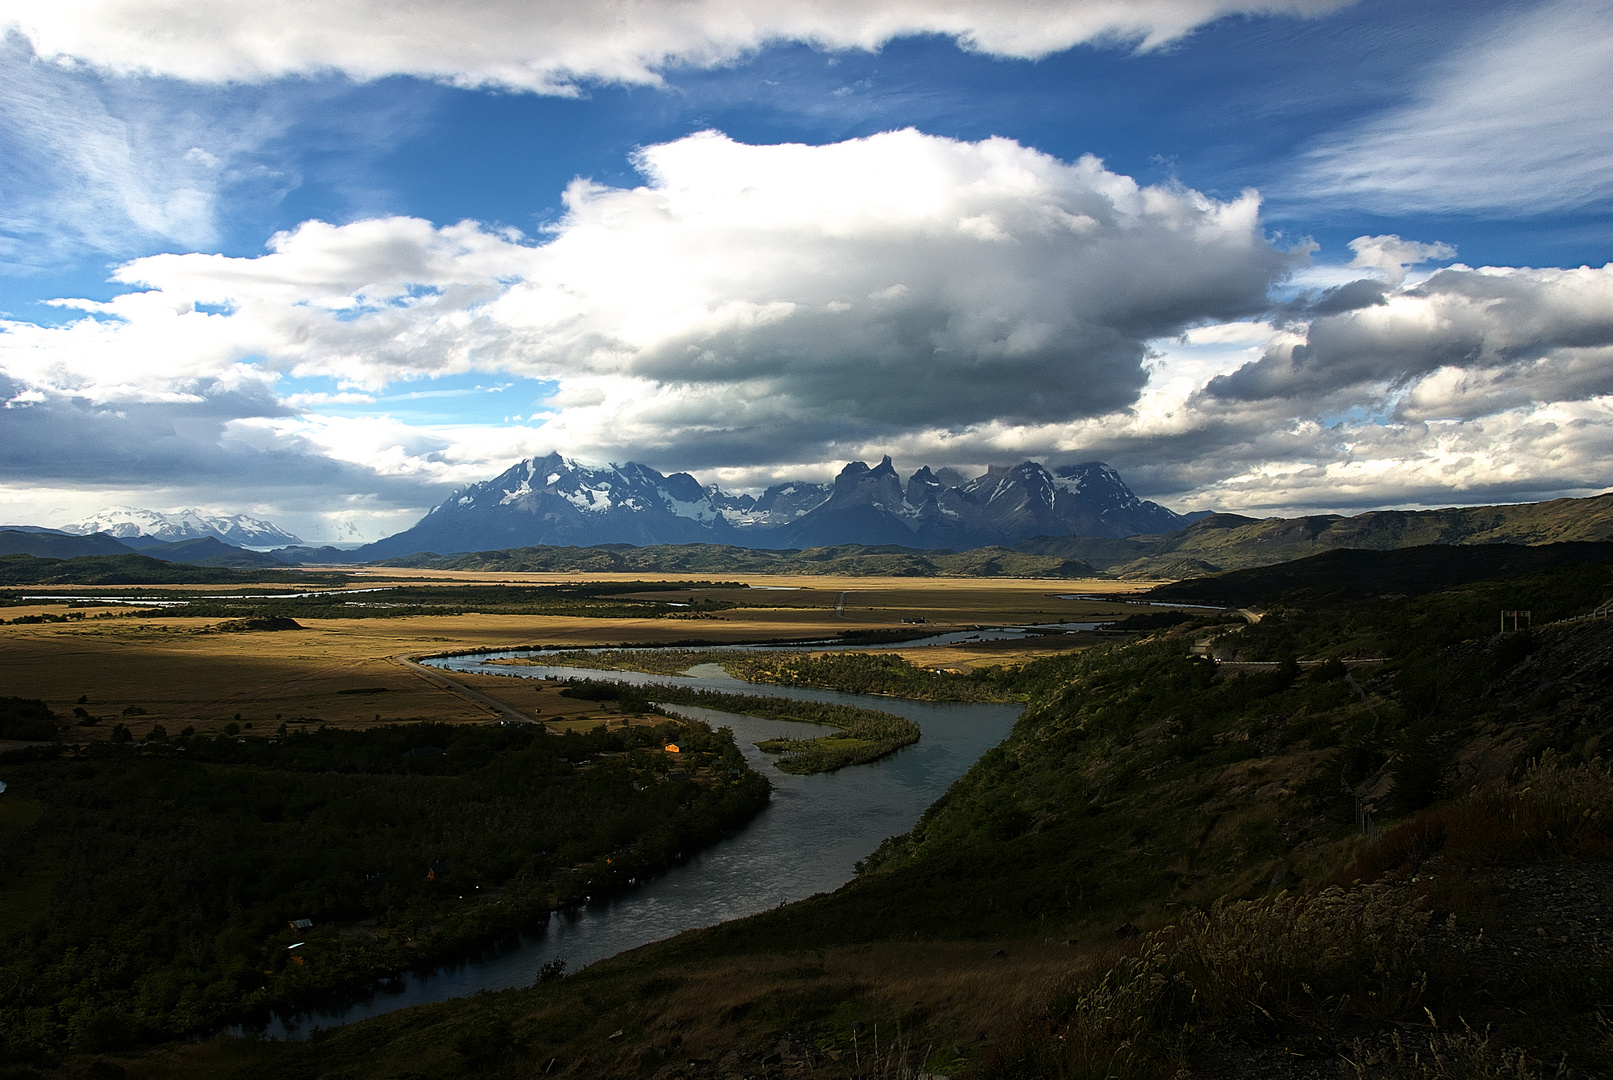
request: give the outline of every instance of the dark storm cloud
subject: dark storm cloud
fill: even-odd
[[[1448,270],[1439,271],[1422,284],[1384,297],[1380,302],[1312,320],[1302,344],[1272,347],[1262,358],[1207,383],[1206,395],[1224,400],[1252,402],[1277,398],[1321,398],[1345,388],[1370,384],[1401,386],[1447,366],[1475,372],[1564,360],[1576,352],[1613,345],[1613,268]],[[1536,400],[1561,400],[1613,389],[1613,380],[1586,379],[1584,370],[1568,370],[1560,381],[1543,372],[1531,381]]]

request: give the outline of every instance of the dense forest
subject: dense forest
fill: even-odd
[[[420,724],[351,731],[293,729],[282,737],[175,737],[136,745],[100,742],[79,756],[34,753],[35,760],[0,766],[8,788],[0,804],[0,1060],[21,1061],[64,1049],[94,1050],[190,1033],[443,958],[547,917],[550,910],[655,871],[752,814],[768,801],[769,783],[748,769],[726,730],[670,721],[554,736],[533,728]],[[682,749],[673,780],[661,746],[675,737]]]

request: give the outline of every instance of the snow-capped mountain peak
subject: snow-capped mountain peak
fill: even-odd
[[[1078,533],[1108,536],[1169,531],[1186,523],[1167,509],[1139,500],[1109,466],[1096,462],[1060,469],[1056,475],[1036,461],[994,468],[970,481],[948,470],[920,469],[904,482],[887,455],[873,468],[861,461],[848,462],[831,485],[796,481],[774,485],[758,497],[730,494],[681,472],[665,475],[639,462],[592,466],[555,454],[518,463],[494,479],[457,490],[411,529],[364,548],[366,557],[383,558],[432,550],[440,554],[539,545],[730,543],[756,547],[803,547],[851,543],[960,548],[1014,543],[1032,536]]]
[[[267,521],[239,514],[223,516],[210,515],[194,509],[187,509],[165,513],[142,508],[116,506],[105,509],[80,522],[61,527],[63,532],[84,535],[100,532],[121,538],[148,537],[169,542],[212,537],[234,545],[262,547],[301,543],[299,538]]]

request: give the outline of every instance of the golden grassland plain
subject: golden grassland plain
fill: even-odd
[[[1121,617],[1138,609],[1106,598],[1136,591],[1137,583],[1008,579],[815,578],[760,576],[736,578],[750,588],[694,588],[700,577],[660,574],[655,581],[690,581],[692,595],[742,606],[715,612],[652,618],[596,618],[478,614],[384,618],[307,619],[300,630],[220,633],[210,629],[225,620],[169,615],[136,618],[127,608],[85,608],[82,621],[0,626],[0,696],[40,697],[65,721],[80,706],[102,723],[73,729],[74,739],[107,738],[114,723],[125,723],[137,739],[159,722],[173,735],[187,725],[208,734],[237,719],[259,732],[303,719],[349,728],[407,720],[470,722],[491,720],[498,714],[397,661],[399,657],[522,644],[587,645],[824,639],[848,630],[923,628],[937,633],[980,626],[1079,621]],[[596,722],[616,716],[615,705],[562,698],[557,684],[493,676],[455,675],[459,682],[544,723]],[[1091,643],[1075,635],[941,648],[889,648],[927,666],[967,668],[983,664],[1009,664]],[[361,571],[354,587],[371,587],[402,578],[413,584],[555,584],[652,580],[642,575],[489,574],[389,570]],[[42,604],[0,609],[0,618],[63,612],[63,605]],[[30,595],[84,593],[82,586],[30,589]],[[676,599],[677,593],[653,592],[645,599]],[[172,589],[139,588],[147,596]],[[1077,592],[1093,599],[1062,599]]]

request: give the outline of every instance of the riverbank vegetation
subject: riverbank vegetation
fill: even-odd
[[[919,666],[897,654],[846,651],[820,652],[782,650],[692,649],[628,649],[569,650],[530,657],[505,658],[494,663],[564,666],[678,676],[698,665],[717,664],[730,675],[750,682],[820,688],[845,692],[939,702],[1008,702],[1016,699],[1017,673],[1005,672],[1001,666],[983,667],[970,672],[950,671]]]
[[[16,697],[0,697],[0,740],[47,741],[56,739],[58,735],[55,714],[41,701]]]
[[[187,598],[182,614],[207,618],[282,617],[299,619],[388,618],[475,613],[482,614],[572,616],[605,619],[640,618],[731,609],[733,602],[692,597],[686,602],[637,596],[642,593],[683,594],[688,589],[714,586],[708,582],[595,582],[559,585],[516,585],[504,584],[396,585],[361,591],[328,591],[297,597],[216,597],[201,593]],[[148,618],[178,613],[174,609],[142,610]]]
[[[404,584],[342,589],[346,576],[290,572],[265,576],[250,572],[207,569],[194,578],[174,577],[173,582],[188,583],[219,582],[260,583],[291,578],[312,588],[307,592],[287,596],[282,589],[245,588],[239,594],[219,595],[216,591],[168,589],[155,596],[148,591],[92,586],[125,584],[119,581],[88,582],[88,588],[74,597],[81,606],[107,601],[128,605],[127,616],[141,618],[279,618],[312,619],[391,618],[469,614],[575,616],[604,619],[637,618],[727,610],[736,606],[733,602],[692,596],[686,601],[672,600],[672,595],[725,584],[710,582],[595,582],[554,585],[468,584]],[[0,590],[0,606],[40,603],[37,594]],[[142,608],[141,599],[159,601]],[[174,567],[187,571],[203,568]]]
[[[780,755],[775,764],[781,771],[801,775],[834,771],[840,768],[872,762],[919,740],[922,730],[909,719],[889,713],[846,705],[721,692],[671,684],[637,686],[584,679],[562,693],[589,700],[620,701],[624,710],[646,710],[656,705],[686,705],[777,720],[824,725],[840,729],[833,735],[804,739],[786,737],[767,740],[755,744],[765,753]]]
[[[96,1051],[191,1033],[279,1008],[302,1006],[404,969],[440,961],[546,919],[550,911],[655,872],[758,811],[768,801],[769,783],[747,768],[727,731],[671,719],[661,723],[552,735],[533,727],[421,724],[351,731],[282,729],[277,737],[169,735],[144,741],[102,743],[77,756],[55,751],[0,766],[8,788],[0,802],[0,1060],[18,1063],[65,1050]],[[679,742],[681,779],[669,779],[664,744]]]
[[[966,673],[919,666],[901,655],[847,651],[815,654],[799,653],[746,652],[723,665],[730,674],[750,681],[790,686],[814,686],[854,693],[899,697],[938,702],[1006,702],[1015,700],[1016,673],[1003,670],[1000,666],[980,667]]]
[[[1085,562],[1057,555],[1026,554],[998,546],[955,552],[851,544],[795,550],[751,549],[715,544],[679,544],[641,547],[606,545],[585,548],[538,546],[440,556],[431,553],[387,560],[376,565],[501,573],[519,572],[570,573],[701,573],[871,577],[992,577],[1069,579],[1101,576]]]

